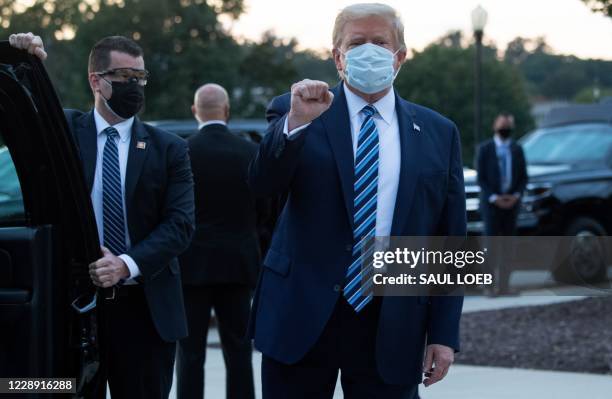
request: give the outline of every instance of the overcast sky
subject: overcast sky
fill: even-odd
[[[488,11],[489,21],[485,31],[486,39],[495,41],[500,49],[505,48],[507,42],[518,36],[527,37],[545,36],[549,44],[557,53],[572,54],[586,58],[602,58],[612,60],[612,19],[592,12],[579,0],[424,0],[389,0],[385,2],[400,11],[405,25],[405,37],[408,48],[421,49],[430,42],[451,30],[460,29],[471,35],[471,12],[479,3]],[[301,48],[310,48],[318,50],[326,50],[330,48],[333,21],[338,11],[345,6],[356,1],[332,0],[245,0],[246,11],[239,20],[229,27],[234,35],[255,40],[260,38],[262,32],[271,29],[280,37],[297,37]]]

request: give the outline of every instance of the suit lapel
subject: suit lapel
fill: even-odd
[[[424,125],[420,121],[416,120],[416,115],[411,105],[403,100],[396,93],[396,111],[398,118],[398,122],[401,152],[401,159],[400,174],[391,230],[391,236],[400,236],[404,234],[404,229],[411,206],[418,179],[420,172],[420,152],[422,149],[422,138],[427,132]],[[419,127],[420,131],[415,127]]]
[[[129,216],[130,207],[136,186],[144,164],[148,151],[149,151],[148,134],[144,126],[139,120],[138,118],[135,118],[132,128],[132,132],[128,157],[125,182],[125,190],[126,196],[125,200],[127,210]]]
[[[75,135],[77,138],[78,144],[84,171],[84,175],[88,191],[91,192],[93,185],[97,159],[97,131],[93,111],[84,114],[77,119]]]
[[[341,183],[346,208],[351,227],[353,226],[353,197],[354,163],[352,139],[349,115],[343,88],[341,83],[333,88],[334,99],[329,109],[321,115],[321,121],[323,124],[331,147],[334,155]]]

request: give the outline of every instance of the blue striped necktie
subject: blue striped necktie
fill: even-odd
[[[108,248],[114,255],[119,255],[125,253],[126,249],[125,224],[124,219],[122,187],[117,143],[119,136],[117,130],[113,127],[109,127],[104,130],[107,136],[103,154],[103,182],[102,186],[103,190],[103,238],[104,246]]]
[[[349,304],[358,312],[372,300],[372,268],[370,256],[373,252],[376,229],[377,192],[378,184],[379,146],[378,130],[372,118],[378,112],[374,106],[366,105],[361,112],[365,115],[365,119],[360,128],[356,155],[355,157],[353,219],[354,223],[353,238],[352,263],[347,269],[346,282],[343,293]]]

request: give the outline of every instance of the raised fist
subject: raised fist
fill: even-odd
[[[329,92],[329,87],[327,83],[320,81],[305,79],[292,85],[291,90],[291,108],[288,117],[288,130],[290,131],[294,129],[310,122],[318,117],[329,108],[333,100],[333,93]]]

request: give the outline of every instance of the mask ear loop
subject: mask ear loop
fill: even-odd
[[[345,68],[341,71],[338,71],[338,72],[340,76],[343,81],[346,81],[345,70],[346,70],[346,66],[345,64]],[[339,48],[337,48],[338,52],[343,56],[344,56],[345,62],[346,63],[346,53],[344,52]]]
[[[101,97],[104,99],[104,102],[107,109],[108,110],[113,114],[118,117],[121,118],[110,106],[108,103],[108,102],[110,99],[111,98],[108,99],[103,95],[101,91],[100,92]],[[100,78],[110,85],[111,89],[111,97],[112,99],[112,82],[101,76],[100,77]]]
[[[402,65],[403,64],[400,64],[397,70],[394,75],[394,81],[398,75],[401,69]],[[402,45],[400,48],[393,53],[394,58],[398,52],[405,48],[406,47]]]
[[[98,75],[100,79],[106,82],[111,88],[111,91],[112,89],[112,82],[108,80],[104,77],[102,75]],[[108,99],[103,95],[101,91],[100,90],[100,94],[105,101],[106,102],[107,102],[111,99],[110,98]],[[110,110],[110,106],[109,108],[107,103],[107,106]],[[111,92],[111,98],[112,96],[112,91]]]

